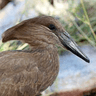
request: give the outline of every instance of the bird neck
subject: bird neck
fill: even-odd
[[[59,70],[59,61],[57,47],[55,45],[49,44],[49,46],[44,47],[46,48],[37,47],[37,48],[33,46],[31,50],[30,55],[32,52],[32,58],[35,58],[32,60],[35,60],[36,65],[41,73],[42,73],[46,76],[43,78],[47,78],[47,81],[46,79],[42,85],[43,86],[44,86],[42,90],[46,89],[47,88],[50,84],[50,86],[54,83],[53,82],[56,78],[58,74]],[[46,85],[48,82],[49,85]]]
[[[56,48],[55,47],[55,46],[56,45],[48,44],[44,44],[38,45],[40,44],[36,45],[37,44],[33,45],[30,45],[31,50],[34,51],[51,51],[53,49],[54,51],[54,47],[55,49],[56,50],[58,49]]]
[[[50,45],[48,46],[44,49],[36,49],[38,50],[34,49],[35,53],[34,51],[34,57],[36,61],[36,63],[38,67],[38,68],[40,71],[40,72],[44,73],[47,78],[47,79],[44,84],[41,85],[46,87],[43,88],[45,89],[49,86],[46,86],[44,85],[48,83],[46,82],[50,82],[50,87],[53,83],[53,82],[56,78],[58,74],[59,70],[59,61],[57,47],[53,45],[48,44]]]
[[[44,70],[48,71],[49,69],[50,72],[53,71],[53,74],[56,69],[58,74],[59,68],[59,61],[57,47],[54,45],[48,44],[50,45],[44,48],[38,47],[39,48],[32,47],[31,52],[34,53],[34,57],[37,62],[38,66],[42,72]]]

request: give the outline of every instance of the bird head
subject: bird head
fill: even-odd
[[[25,42],[30,44],[32,46],[37,46],[42,47],[42,46],[44,47],[50,45],[48,44],[53,44],[53,45],[57,44],[69,50],[73,53],[87,62],[91,62],[90,61],[87,56],[83,53],[75,42],[71,37],[68,32],[65,31],[65,30],[59,21],[54,18],[50,16],[39,16],[28,20],[26,20],[7,30],[2,34],[2,41],[5,42],[9,41],[10,40],[21,40],[25,41]]]

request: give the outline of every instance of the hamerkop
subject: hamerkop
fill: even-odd
[[[70,36],[65,30],[59,22],[59,21],[50,16],[40,16],[32,19],[26,20],[9,29],[3,33],[2,37],[2,41],[5,42],[9,41],[10,40],[21,40],[29,44],[31,48],[31,51],[26,50],[24,51],[20,50],[10,51],[1,52],[0,55],[0,96],[36,96],[38,95],[47,88],[47,87],[52,85],[58,74],[59,68],[59,62],[57,48],[56,46],[58,45],[59,46],[64,47],[72,52],[87,62],[89,62],[89,60],[80,50],[77,45]]]

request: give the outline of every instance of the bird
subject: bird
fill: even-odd
[[[73,53],[78,56],[85,61],[89,63],[90,61],[88,57],[83,53],[75,42],[71,37],[68,32],[67,32],[59,21],[53,17],[52,16],[42,15],[43,16],[39,16],[29,19],[25,20],[18,24],[6,30],[2,35],[2,42],[4,43],[11,40],[20,40],[26,43],[28,43],[31,49],[32,50],[16,50],[4,51],[0,53],[0,96],[40,96],[41,93],[50,86],[52,85],[56,78],[58,74],[59,70],[59,58],[57,46],[59,46],[67,49]]]

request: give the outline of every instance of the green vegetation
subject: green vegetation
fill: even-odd
[[[96,15],[94,12],[96,9],[95,5],[96,3],[95,1],[94,4],[90,4],[90,2],[85,2],[82,0],[81,1],[81,2],[76,8],[72,9],[70,7],[69,11],[71,14],[75,19],[74,21],[72,20],[71,20],[73,25],[71,29],[74,29],[74,32],[70,30],[70,32],[73,32],[73,35],[75,39],[78,43],[81,43],[82,41],[86,41],[90,43],[91,45],[95,47],[96,45],[96,33],[95,35],[96,29],[96,25],[95,27],[96,21],[95,23],[96,19],[95,17]],[[90,12],[94,11],[93,12],[93,13]],[[70,29],[69,27],[68,29]],[[74,35],[75,34],[77,35]]]

